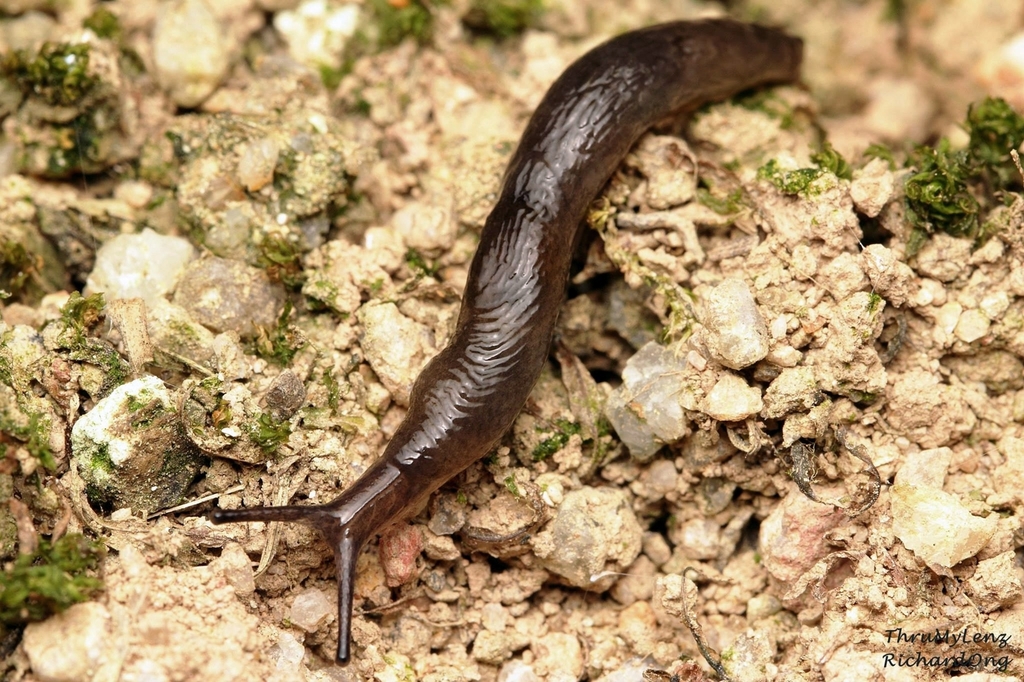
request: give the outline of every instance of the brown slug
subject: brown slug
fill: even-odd
[[[484,227],[469,273],[456,330],[449,344],[425,368],[413,386],[408,413],[380,458],[348,489],[329,504],[213,511],[212,522],[289,521],[306,523],[321,532],[334,550],[338,584],[338,662],[348,661],[356,559],[365,542],[396,519],[418,510],[432,492],[488,453],[496,445],[521,410],[547,358],[555,324],[564,299],[572,257],[585,212],[641,134],[660,121],[755,86],[798,80],[803,42],[778,30],[724,19],[667,23],[622,34],[579,57],[552,85],[531,118],[505,174],[499,198]]]

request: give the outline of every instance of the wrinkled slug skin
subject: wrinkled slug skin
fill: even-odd
[[[556,320],[563,302],[574,246],[587,208],[642,133],[661,120],[752,87],[798,80],[803,42],[774,29],[724,20],[666,23],[627,33],[596,47],[572,64],[549,89],[529,122],[505,174],[499,198],[485,224],[469,274],[455,334],[446,348],[427,365],[413,387],[408,413],[383,454],[350,488],[329,504],[213,511],[213,523],[244,521],[299,521],[319,529],[334,549],[338,580],[339,635],[337,661],[348,661],[355,560],[364,543],[393,520],[416,511],[432,492],[490,451],[508,429],[528,397],[547,358]]]

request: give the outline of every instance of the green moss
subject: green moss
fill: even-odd
[[[521,491],[519,489],[516,481],[514,475],[508,475],[503,481],[506,488],[512,495],[518,498],[522,495]]]
[[[869,159],[876,158],[886,161],[890,170],[896,170],[896,163],[894,153],[888,146],[880,143],[871,143],[863,153],[864,157]]]
[[[50,418],[44,414],[18,412],[12,405],[13,415],[9,412],[0,413],[0,443],[5,439],[1,436],[6,436],[23,444],[26,451],[40,462],[47,471],[54,471],[56,467],[56,462],[52,451],[49,445],[49,436],[51,425]],[[27,415],[27,424],[23,419]]]
[[[319,72],[323,85],[328,91],[333,92],[340,84],[344,76],[347,74],[348,70],[342,67],[334,67],[322,64],[319,68]]]
[[[287,421],[281,422],[276,421],[268,413],[262,413],[249,424],[249,438],[255,444],[265,453],[270,453],[277,449],[281,444],[287,441],[291,433],[291,427]]]
[[[18,294],[26,285],[38,270],[37,264],[22,244],[5,239],[0,241],[0,297],[5,298]]]
[[[1003,99],[989,97],[979,103],[972,104],[968,109],[965,127],[969,134],[968,154],[972,165],[991,189],[1003,189],[1021,184],[1021,179],[1010,155],[1011,150],[1019,149],[1024,139],[1024,118],[1019,114]]]
[[[104,545],[77,534],[69,534],[52,544],[43,539],[34,553],[18,556],[11,566],[0,573],[0,624],[5,626],[40,621],[75,604],[92,598],[102,587],[102,582],[88,573],[97,570],[104,555]]]
[[[288,322],[293,308],[291,301],[286,301],[284,308],[274,327],[270,329],[259,327],[255,347],[256,353],[261,357],[282,367],[289,365],[298,351],[306,345],[305,339],[299,331]]]
[[[472,29],[493,34],[500,38],[505,38],[516,34],[535,24],[545,8],[543,0],[474,0],[463,18],[463,22]]]
[[[820,178],[832,176],[847,180],[852,178],[852,169],[846,161],[827,141],[819,151],[812,154],[810,159],[819,167],[790,170],[783,170],[775,159],[770,160],[758,169],[757,177],[768,181],[785,194],[796,195],[815,195],[826,189],[817,182]]]
[[[270,236],[260,244],[257,258],[260,266],[266,269],[268,276],[274,281],[279,281],[291,288],[300,289],[305,281],[305,275],[301,262],[301,253],[298,247],[288,239],[278,236]]]
[[[582,427],[579,423],[571,422],[564,419],[559,419],[554,422],[559,431],[554,435],[541,441],[534,449],[531,455],[534,462],[540,462],[562,449],[568,442],[572,435],[581,433]]]
[[[426,260],[416,249],[410,248],[405,255],[405,262],[414,272],[423,276],[432,277],[436,277],[441,267],[435,262],[429,264]]]
[[[884,300],[881,296],[873,292],[869,294],[869,299],[868,308],[869,312],[874,313],[878,311]]]
[[[431,39],[433,31],[433,17],[426,5],[420,0],[410,0],[400,6],[386,0],[368,0],[366,5],[370,11],[372,19],[378,30],[378,44],[382,49],[400,44],[406,37],[411,37],[421,44],[426,44]]]
[[[71,106],[78,103],[93,90],[100,79],[89,74],[89,46],[85,44],[59,44],[45,43],[35,55],[23,49],[7,53],[0,57],[0,75],[10,80],[27,96],[36,97],[53,106]]]
[[[785,171],[779,165],[776,159],[771,159],[757,170],[757,178],[769,181],[784,194],[799,195],[807,193],[813,182],[823,175],[824,171],[818,168],[810,168]]]
[[[105,474],[111,474],[115,468],[109,453],[109,446],[105,443],[99,445],[92,453],[89,460],[89,468],[95,472],[101,472]]]
[[[1,383],[14,389],[13,383],[11,359],[9,353],[0,353],[0,383]],[[9,328],[0,335],[0,349],[8,347],[13,337],[13,329]]]
[[[735,104],[747,110],[760,112],[780,122],[780,128],[787,130],[792,128],[796,120],[792,107],[772,89],[761,89],[753,92],[746,96],[734,99]]]
[[[740,211],[743,207],[743,193],[741,189],[732,190],[729,194],[723,197],[714,193],[711,189],[701,187],[697,189],[697,199],[700,203],[709,208],[716,213],[720,215],[731,215]]]
[[[332,413],[337,413],[341,400],[341,391],[339,383],[334,375],[333,370],[328,368],[324,370],[322,377],[324,385],[327,391],[327,396],[328,404],[331,409]]]
[[[942,139],[936,148],[920,147],[912,154],[911,163],[918,170],[905,183],[907,218],[914,230],[930,234],[938,230],[957,237],[974,237],[977,231],[980,205],[968,187],[968,178],[972,175],[967,150],[951,151],[948,140]]]
[[[105,303],[102,293],[93,294],[84,298],[79,292],[75,291],[70,296],[65,304],[61,309],[58,323],[61,327],[60,340],[62,348],[74,348],[82,346],[85,342],[87,331],[100,320]]]
[[[920,147],[910,156],[909,163],[917,171],[905,182],[905,203],[912,232],[908,244],[908,254],[913,255],[933,232],[942,231],[953,236],[971,238],[980,244],[989,233],[982,231],[979,219],[983,206],[994,205],[998,200],[998,194],[1007,189],[1020,186],[1021,180],[1010,155],[1011,151],[1019,148],[1024,140],[1024,119],[1002,99],[988,98],[970,106],[964,126],[969,136],[967,148],[954,150],[948,140],[943,137],[934,148]]]
[[[841,154],[833,148],[831,144],[826,141],[818,152],[811,154],[811,160],[823,170],[828,171],[832,173],[839,178],[848,180],[852,179],[852,169],[848,163]]]
[[[122,31],[119,19],[116,15],[104,7],[99,7],[83,21],[83,27],[90,29],[99,37],[114,40],[116,41],[121,35]]]

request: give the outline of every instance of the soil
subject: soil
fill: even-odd
[[[1024,674],[1024,428],[1024,210],[1018,176],[979,204],[984,239],[930,233],[918,246],[907,210],[904,161],[917,144],[967,146],[966,107],[992,94],[1024,107],[1024,68],[1010,47],[1024,25],[1018,2],[730,2],[730,16],[783,26],[806,41],[805,82],[703,108],[686,123],[645,135],[594,204],[588,220],[596,229],[560,320],[557,350],[516,424],[496,451],[445,486],[418,515],[374,540],[360,558],[352,664],[337,667],[332,552],[314,532],[298,525],[211,525],[209,509],[329,500],[375,459],[404,416],[412,381],[451,334],[475,244],[520,131],[549,84],[573,59],[614,33],[666,20],[723,14],[721,5],[695,2],[565,3],[542,13],[532,28],[503,40],[468,29],[466,3],[432,7],[434,37],[359,57],[336,85],[288,59],[274,2],[209,3],[224,33],[225,69],[214,89],[194,108],[175,107],[173,86],[154,79],[156,2],[101,3],[122,20],[119,38],[95,41],[102,84],[81,107],[107,107],[121,119],[70,169],[53,164],[59,104],[5,105],[0,202],[5,242],[20,242],[42,258],[33,281],[2,303],[4,344],[40,329],[39,360],[14,371],[49,416],[54,468],[44,469],[24,433],[5,428],[3,469],[15,497],[4,562],[37,539],[81,531],[107,544],[102,591],[91,603],[27,628],[0,668],[10,680],[639,680],[648,667],[691,680],[714,678],[690,630],[697,628],[732,680],[845,680],[1016,679]],[[209,420],[192,438],[203,467],[178,510],[92,503],[70,445],[73,424],[109,393],[95,361],[71,357],[53,331],[72,290],[84,291],[101,245],[144,228],[192,242],[203,261],[234,263],[222,283],[194,276],[189,295],[157,294],[180,308],[149,307],[142,341],[105,309],[83,332],[123,356],[126,379],[154,373],[177,395],[183,419]],[[735,368],[706,307],[722,282],[739,283],[763,321],[765,353]],[[662,410],[677,415],[646,451],[608,419],[615,399],[653,424]],[[80,0],[47,16],[70,37],[100,4]],[[228,314],[202,294],[229,286],[258,293]],[[666,347],[644,375],[630,359],[651,342]],[[814,158],[827,142],[850,163],[850,174]],[[24,16],[24,3],[0,2],[1,26]],[[25,408],[11,385],[0,396],[5,417]],[[123,66],[128,46],[143,66],[137,74]],[[242,439],[256,424],[289,428]],[[887,144],[893,162],[868,147]]]

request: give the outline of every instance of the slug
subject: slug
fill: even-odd
[[[564,299],[574,249],[586,210],[642,133],[660,121],[756,86],[798,80],[803,41],[771,28],[717,19],[666,23],[620,35],[591,50],[568,67],[547,92],[529,122],[506,171],[498,201],[486,221],[469,273],[456,330],[449,344],[426,366],[412,388],[409,411],[382,455],[348,490],[326,505],[215,510],[210,517],[213,523],[252,521],[302,522],[320,531],[333,549],[338,583],[338,663],[348,662],[356,559],[364,543],[396,519],[416,512],[432,492],[488,453],[496,445],[521,410],[546,361],[560,307]]]

